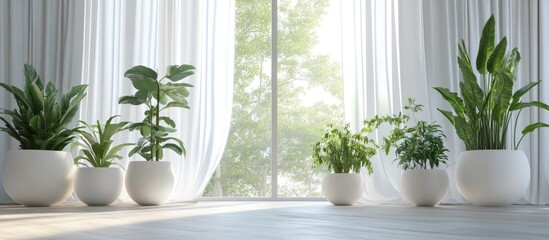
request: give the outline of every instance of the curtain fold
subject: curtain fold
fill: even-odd
[[[418,103],[425,105],[424,111],[419,118],[440,123],[447,135],[447,146],[450,150],[448,163],[454,163],[460,152],[464,151],[464,146],[457,136],[453,127],[436,109],[437,107],[449,109],[449,105],[432,88],[437,86],[446,87],[453,91],[459,91],[458,84],[461,78],[457,63],[457,47],[459,39],[464,39],[472,57],[476,58],[482,27],[491,14],[495,15],[497,25],[496,30],[497,41],[503,36],[507,36],[509,47],[518,47],[522,57],[518,72],[516,86],[519,87],[548,75],[541,67],[545,60],[547,54],[543,44],[548,31],[542,27],[548,23],[541,13],[548,8],[539,0],[522,1],[502,0],[462,1],[440,0],[406,1],[354,0],[356,1],[342,1],[345,11],[342,15],[347,23],[354,23],[353,27],[341,26],[345,29],[343,38],[348,42],[343,47],[347,55],[343,63],[346,119],[357,130],[364,118],[400,112],[402,105],[408,97],[415,98]],[[549,153],[543,147],[543,141],[549,134],[547,129],[541,129],[526,137],[520,148],[529,158],[532,171],[531,187],[518,203],[543,204],[549,203],[549,171],[546,166]],[[393,162],[394,156],[378,156],[374,161],[374,175],[370,177],[365,176],[365,191],[362,202],[403,202],[400,193],[400,172]],[[541,121],[548,122],[547,113],[534,109],[522,112],[517,129],[521,129],[529,123]],[[450,178],[450,189],[443,203],[465,203],[455,185],[455,164],[447,167]],[[538,100],[546,102],[549,90],[545,81],[538,91],[532,91],[529,96],[525,96],[524,101]],[[378,137],[387,133],[388,129],[381,128],[378,132]]]
[[[104,122],[110,115],[121,115],[121,120],[136,122],[142,120],[144,107],[120,105],[116,103],[120,96],[132,94],[134,90],[130,81],[122,77],[125,71],[134,65],[144,65],[155,69],[161,76],[165,74],[165,69],[168,65],[191,64],[198,70],[192,77],[184,79],[196,87],[190,89],[189,110],[166,110],[166,114],[176,121],[179,130],[172,135],[183,140],[186,146],[187,156],[183,157],[169,151],[165,152],[164,161],[171,161],[174,165],[176,184],[172,201],[193,201],[200,197],[205,187],[219,163],[227,139],[231,117],[234,49],[234,1],[213,0],[203,1],[188,0],[184,1],[110,1],[98,0],[86,2],[85,22],[84,71],[84,82],[90,83],[90,92],[82,107],[81,119],[90,122],[98,119]],[[117,142],[136,142],[139,137],[138,132],[118,135]],[[124,193],[121,199],[129,200],[128,196]],[[131,160],[139,160],[135,155]]]
[[[49,81],[55,84],[61,92],[68,90],[72,85],[79,84],[81,80],[82,70],[81,62],[83,41],[82,37],[84,5],[82,1],[56,0],[41,1],[23,0],[18,1],[2,0],[0,4],[0,81],[20,87],[24,86],[23,64],[28,63],[34,66],[44,81]],[[1,170],[6,151],[19,149],[19,143],[11,138],[6,134],[0,133],[0,168]],[[0,90],[1,108],[12,109],[16,107],[16,103],[4,89]],[[0,203],[13,203],[2,187],[0,187]]]

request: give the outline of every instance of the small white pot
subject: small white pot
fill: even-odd
[[[100,168],[82,167],[77,169],[75,180],[75,192],[80,200],[90,206],[106,206],[117,200],[123,189],[124,174],[121,168]]]
[[[411,170],[405,170],[402,174],[402,192],[405,199],[406,199],[416,206],[436,206],[441,202],[448,190],[449,184],[449,179],[446,170],[440,169],[415,169]]]
[[[524,152],[517,150],[477,150],[462,152],[459,157],[456,168],[456,179],[458,190],[467,200],[476,205],[487,206],[502,206],[511,204],[517,201],[527,191],[530,181],[530,168],[528,160]]]
[[[323,178],[322,185],[322,190],[324,195],[328,201],[337,206],[349,206],[355,204],[360,198],[362,194],[362,176],[357,173],[333,173],[327,175]]]
[[[4,188],[10,197],[16,202],[26,206],[39,207],[46,207],[55,205],[61,203],[69,197],[73,190],[74,181],[73,180],[75,169],[72,156],[68,152],[60,151],[32,150],[17,150],[15,151],[9,151],[4,162],[1,175]]]
[[[146,206],[155,205],[160,205],[168,201],[171,196],[174,186],[174,176],[172,164],[171,162],[163,161],[134,161],[129,163],[128,169],[126,175],[126,181],[125,185],[128,193],[133,200],[140,205]]]

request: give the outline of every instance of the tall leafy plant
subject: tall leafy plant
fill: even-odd
[[[185,153],[184,143],[179,139],[174,137],[170,137],[169,134],[175,132],[176,125],[175,121],[168,117],[162,115],[163,111],[170,108],[190,108],[187,99],[189,95],[188,87],[193,87],[191,84],[178,82],[181,80],[194,74],[196,68],[191,65],[171,65],[167,67],[165,76],[159,79],[156,71],[144,66],[137,66],[133,67],[126,72],[124,76],[130,80],[137,91],[134,95],[124,96],[119,99],[119,104],[145,105],[147,109],[144,113],[144,118],[142,122],[132,123],[127,127],[131,130],[140,130],[141,137],[134,148],[130,151],[129,156],[138,154],[148,161],[160,161],[163,157],[164,149],[168,149],[173,151],[180,155]]]
[[[21,149],[50,150],[61,151],[73,140],[78,129],[69,127],[78,111],[81,100],[86,96],[86,91],[87,85],[80,85],[70,88],[67,93],[58,98],[59,92],[51,82],[44,84],[32,65],[26,64],[24,66],[25,85],[23,89],[0,82],[0,86],[12,94],[17,104],[17,108],[12,110],[4,109],[0,112],[3,115],[11,117],[11,123],[5,117],[0,117],[0,119],[5,125],[5,127],[0,127],[0,131],[6,132],[12,137],[19,141]]]
[[[321,140],[311,146],[312,149],[313,167],[327,166],[328,170],[337,173],[342,173],[359,172],[362,167],[366,167],[369,175],[373,172],[373,171],[370,159],[375,155],[377,146],[374,141],[362,133],[352,133],[350,130],[350,125],[346,124],[344,128],[340,129],[332,125],[328,125]]]
[[[488,149],[506,149],[510,123],[513,116],[515,120],[512,139],[512,148],[517,149],[525,135],[541,127],[548,127],[548,124],[540,122],[533,123],[527,126],[522,130],[520,138],[517,142],[517,121],[523,108],[538,107],[549,111],[549,105],[538,101],[524,102],[520,99],[533,88],[538,85],[541,81],[532,82],[513,92],[513,88],[516,81],[517,66],[521,58],[517,47],[507,52],[507,38],[503,37],[496,46],[495,41],[495,20],[493,14],[486,23],[482,32],[475,66],[480,78],[479,80],[475,74],[467,49],[463,40],[459,44],[458,64],[462,74],[463,80],[459,83],[461,98],[457,93],[441,87],[435,88],[451,106],[454,112],[438,109],[454,126],[458,135],[464,142],[467,150]]]
[[[78,130],[80,141],[74,142],[71,146],[71,148],[80,147],[80,155],[75,158],[74,159],[75,164],[90,167],[110,167],[112,164],[119,165],[115,160],[121,160],[123,157],[118,154],[124,148],[135,144],[129,143],[125,143],[113,146],[113,141],[112,139],[114,135],[123,131],[129,122],[112,123],[113,119],[119,116],[111,116],[103,125],[99,121],[94,125],[90,125],[84,122],[79,122],[86,128]]]

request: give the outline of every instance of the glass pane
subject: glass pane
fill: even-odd
[[[204,197],[271,197],[271,61],[271,5],[270,0],[236,0],[236,39],[235,60],[234,99],[231,128],[227,144],[220,166],[205,190]]]
[[[279,6],[278,57],[279,61],[278,68],[278,98],[279,174],[278,178],[279,186],[279,197],[321,197],[320,181],[326,170],[315,170],[311,168],[311,153],[310,146],[321,137],[322,131],[328,123],[343,124],[343,88],[341,68],[341,33],[340,0],[279,0]]]

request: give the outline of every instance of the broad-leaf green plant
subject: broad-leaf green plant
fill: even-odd
[[[373,172],[372,165],[370,160],[376,153],[377,146],[373,139],[369,138],[362,132],[356,133],[352,133],[350,129],[350,125],[346,124],[343,128],[338,128],[330,124],[325,130],[324,134],[318,143],[311,145],[312,151],[313,167],[317,167],[326,166],[329,171],[336,173],[343,173],[360,172],[361,168],[366,167],[368,175]]]
[[[430,123],[416,119],[416,113],[421,112],[423,107],[421,104],[416,104],[414,99],[409,98],[408,103],[404,108],[410,115],[401,113],[393,115],[389,115],[372,119],[370,124],[379,124],[384,122],[389,123],[393,127],[388,136],[383,138],[383,143],[381,147],[385,154],[389,155],[390,149],[394,148],[397,162],[400,168],[404,170],[415,169],[433,169],[442,164],[446,165],[448,158],[446,154],[449,150],[443,145],[446,137],[441,128],[441,126],[435,123]]]
[[[141,137],[134,148],[130,151],[129,156],[138,154],[148,161],[158,161],[162,159],[164,154],[164,149],[169,149],[180,155],[185,154],[186,151],[183,142],[179,139],[168,135],[176,131],[176,122],[169,117],[161,115],[163,111],[170,108],[183,108],[190,109],[187,98],[190,94],[188,88],[193,87],[191,84],[179,82],[181,80],[194,74],[196,68],[191,65],[171,65],[167,67],[165,76],[159,79],[156,71],[144,66],[137,66],[133,67],[126,72],[124,76],[130,80],[137,91],[134,95],[124,96],[119,99],[119,104],[144,105],[148,108],[144,113],[144,118],[142,122],[132,123],[127,127],[131,130],[140,130]]]
[[[73,119],[78,111],[81,100],[86,96],[86,91],[87,85],[78,85],[71,88],[60,98],[58,96],[59,92],[54,85],[50,82],[44,85],[40,77],[32,65],[26,64],[24,66],[25,85],[23,89],[0,82],[0,86],[12,94],[17,104],[17,108],[12,110],[2,109],[1,114],[11,117],[11,122],[2,116],[0,119],[5,125],[5,127],[0,127],[0,131],[6,132],[20,143],[20,149],[33,150],[48,150],[61,151],[71,142],[77,133],[78,127],[71,127]]]
[[[516,82],[517,66],[521,58],[517,47],[507,52],[507,38],[503,37],[495,46],[495,20],[493,14],[484,26],[481,36],[475,65],[480,79],[475,75],[468,51],[463,40],[458,45],[459,52],[458,63],[463,79],[459,84],[461,98],[457,93],[441,87],[435,88],[451,106],[454,112],[438,109],[454,126],[457,134],[463,141],[467,150],[490,149],[506,149],[510,122],[513,117],[515,118],[512,140],[512,147],[517,150],[525,135],[541,127],[549,127],[546,123],[538,122],[528,125],[521,131],[522,137],[517,141],[517,121],[523,108],[538,107],[549,111],[549,105],[538,101],[524,102],[520,99],[533,88],[538,85],[541,81],[532,82],[513,92],[513,88]],[[478,85],[479,79],[482,85]]]
[[[112,123],[113,119],[119,116],[112,116],[103,125],[98,120],[95,125],[90,125],[82,121],[79,122],[85,127],[85,130],[82,129],[78,130],[80,141],[77,141],[71,144],[71,148],[80,147],[80,155],[74,158],[74,164],[89,167],[105,168],[109,167],[113,164],[123,167],[114,161],[123,159],[123,157],[118,154],[124,148],[135,144],[129,143],[125,143],[113,146],[113,136],[123,131],[129,122]]]

